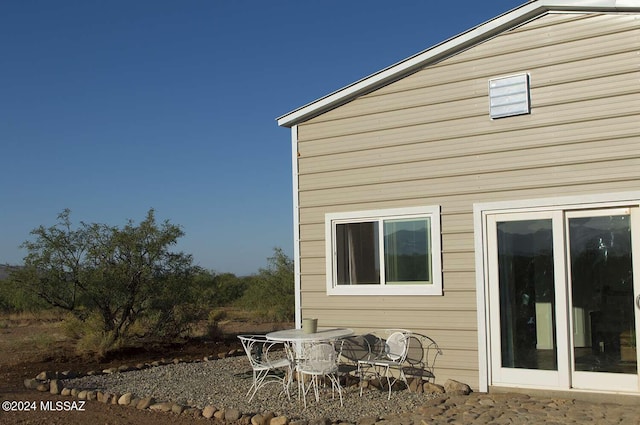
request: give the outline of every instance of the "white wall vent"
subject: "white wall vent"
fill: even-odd
[[[492,119],[525,114],[530,113],[529,74],[520,74],[511,76],[492,79],[489,82],[490,114]]]

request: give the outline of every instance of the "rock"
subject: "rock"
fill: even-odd
[[[149,409],[158,411],[167,412],[171,411],[173,404],[172,402],[161,402],[163,403],[158,403],[150,405]]]
[[[289,421],[289,419],[285,416],[278,416],[274,418],[269,422],[269,425],[288,425]]]
[[[220,420],[224,420],[225,416],[225,408],[221,408],[220,410],[215,411],[215,413],[213,415],[214,418]]]
[[[135,408],[137,405],[141,400],[141,399],[137,397],[133,397],[130,402],[128,406],[130,406]]]
[[[50,379],[54,379],[56,376],[55,372],[45,371],[43,371],[36,376],[36,379],[40,381],[45,381]]]
[[[464,395],[469,395],[472,391],[469,385],[450,379],[445,382],[444,389],[447,394]]]
[[[125,405],[123,406],[129,405],[133,397],[133,394],[131,393],[125,393],[118,399],[117,404],[120,405]]]
[[[425,382],[423,385],[423,392],[427,394],[444,394],[445,390],[443,386],[433,383],[429,382]]]
[[[225,410],[225,415],[224,417],[225,421],[230,422],[234,422],[240,419],[241,415],[241,414],[239,410],[234,408],[230,408]]]
[[[48,392],[49,390],[49,383],[47,382],[43,383],[41,383],[37,385],[36,390],[42,392]]]
[[[87,398],[87,390],[82,390],[78,392],[77,397],[78,399],[82,400],[86,400]]]
[[[71,389],[65,387],[65,388],[62,389],[60,395],[65,396],[70,396],[71,394]]]
[[[70,391],[70,395],[73,397],[77,397],[77,396],[80,391],[78,389],[74,388],[73,387]]]
[[[88,391],[86,395],[86,400],[89,401],[94,401],[97,399],[97,395],[96,391]]]
[[[196,418],[203,417],[202,412],[200,409],[193,407],[189,407],[184,410],[183,414],[186,415]]]
[[[210,405],[207,405],[202,411],[202,416],[208,419],[212,418],[215,412],[216,412],[216,408]]]
[[[257,414],[251,417],[251,424],[254,425],[267,425],[265,419],[262,415],[258,414]]]
[[[114,367],[110,368],[108,368],[103,370],[102,372],[105,374],[112,374],[118,372],[118,369]]]
[[[111,404],[113,405],[117,405],[119,400],[121,396],[120,394],[116,393],[112,396],[111,400]]]
[[[76,372],[69,370],[64,371],[59,373],[59,378],[64,379],[73,379],[77,377],[78,377],[79,374]]]
[[[129,365],[122,365],[117,368],[118,373],[119,372],[127,372],[133,370]]]
[[[136,405],[136,408],[141,410],[149,408],[152,404],[155,404],[155,400],[151,397],[141,399]]]
[[[275,416],[274,412],[268,411],[267,412],[263,412],[262,417],[263,415],[263,420],[265,425],[268,425],[270,422]]]
[[[172,412],[179,415],[180,414],[185,410],[185,407],[179,404],[175,403],[174,403],[171,409]]]
[[[331,421],[327,418],[318,418],[309,421],[309,425],[331,425]]]
[[[25,388],[34,390],[37,389],[37,388],[40,383],[37,379],[31,378],[30,378],[23,380]]]

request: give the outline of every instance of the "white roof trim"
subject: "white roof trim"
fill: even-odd
[[[360,95],[369,92],[412,73],[425,66],[443,59],[516,26],[550,11],[603,12],[622,12],[627,11],[640,12],[640,0],[535,0],[529,2],[417,54],[347,86],[319,99],[277,118],[278,126],[291,127],[343,104]]]

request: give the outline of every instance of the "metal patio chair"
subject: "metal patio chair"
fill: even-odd
[[[342,391],[337,374],[338,370],[338,360],[339,354],[332,343],[324,342],[306,342],[302,348],[303,352],[296,367],[298,375],[299,396],[303,398],[305,409],[306,407],[306,394],[313,388],[316,401],[319,402],[319,388],[321,384],[327,381],[331,385],[332,395],[333,399],[337,390],[339,397],[341,407],[343,404]]]
[[[246,395],[252,394],[249,399],[250,402],[259,390],[269,383],[278,383],[283,386],[283,391],[290,400],[290,394],[289,387],[292,381],[292,364],[290,358],[288,357],[283,343],[269,340],[264,335],[240,335],[239,338],[251,365],[253,373],[253,382]]]
[[[408,388],[409,386],[403,368],[408,351],[411,331],[400,329],[388,329],[381,332],[378,340],[371,346],[374,353],[370,359],[366,359],[358,360],[358,374],[360,378],[360,395],[362,396],[363,385],[366,380],[373,378],[378,379],[382,387],[384,379],[388,386],[388,399],[390,399],[392,387],[400,379]],[[375,347],[381,347],[377,351]]]

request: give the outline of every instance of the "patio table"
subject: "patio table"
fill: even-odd
[[[303,342],[310,342],[333,341],[353,335],[354,331],[348,328],[328,328],[326,329],[321,329],[314,333],[304,333],[302,329],[289,329],[276,331],[266,334],[266,338],[275,341],[292,343]]]

